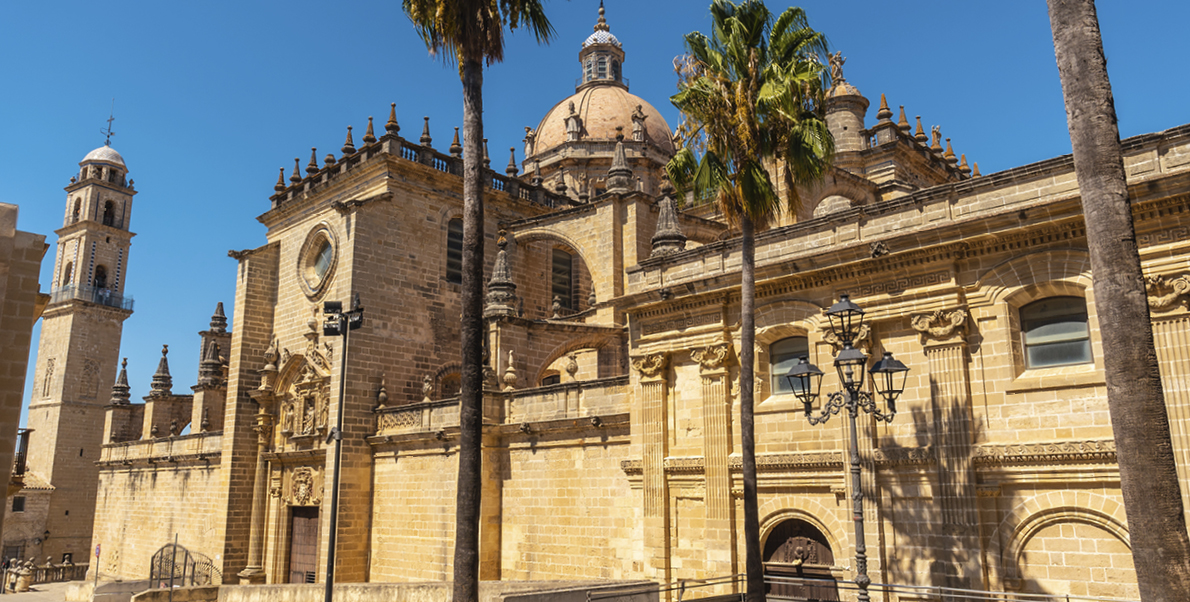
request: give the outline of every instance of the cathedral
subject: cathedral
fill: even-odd
[[[87,154],[69,187],[38,353],[30,417],[29,492],[18,492],[39,523],[15,532],[13,495],[6,509],[4,544],[38,557],[71,555],[106,578],[147,579],[156,551],[176,540],[222,584],[316,583],[325,580],[331,479],[340,478],[335,582],[443,581],[451,579],[457,458],[463,165],[459,139],[435,146],[428,123],[400,124],[394,103],[385,122],[347,136],[341,151],[283,170],[259,218],[268,231],[258,246],[228,252],[239,263],[229,319],[220,303],[197,339],[202,358],[188,391],[176,386],[165,348],[144,402],[133,402],[117,355],[122,325],[134,308],[122,295],[135,191],[123,157],[108,145]],[[762,550],[768,574],[841,580],[856,578],[849,448],[854,441],[863,470],[864,536],[873,582],[1089,596],[1138,597],[1110,424],[1079,192],[1070,155],[983,176],[940,135],[880,101],[872,121],[867,97],[843,77],[840,64],[825,105],[838,156],[826,179],[800,191],[805,205],[756,235],[756,437]],[[744,563],[739,408],[740,238],[713,206],[685,203],[664,180],[662,167],[675,152],[674,131],[650,102],[631,93],[623,75],[628,55],[600,11],[594,31],[580,45],[577,89],[545,114],[506,163],[485,153],[486,324],[481,579],[506,581],[691,580],[742,573]],[[1190,125],[1122,141],[1185,506],[1190,509]],[[853,345],[872,362],[889,352],[911,370],[894,418],[886,423],[863,413],[854,440],[842,417],[814,426],[785,376],[801,357],[827,368],[843,347],[823,313],[845,294],[867,312]],[[323,334],[323,304],[359,297],[365,320],[349,341]],[[328,429],[344,424],[340,475],[328,451]],[[840,388],[830,373],[822,390]]]

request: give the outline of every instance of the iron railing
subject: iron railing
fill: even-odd
[[[116,293],[110,289],[85,285],[68,285],[54,289],[51,293],[51,303],[56,303],[74,299],[86,301],[106,306],[132,311],[134,301],[131,297],[127,297]]]
[[[202,554],[192,552],[177,544],[167,544],[158,550],[151,558],[150,577],[151,588],[166,588],[211,585],[222,585],[221,571],[214,565],[211,559]]]

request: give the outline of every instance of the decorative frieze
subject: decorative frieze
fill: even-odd
[[[910,448],[876,448],[872,450],[872,459],[878,465],[894,466],[905,465],[921,465],[932,464],[937,461],[937,455],[935,449],[931,446]]]
[[[671,319],[643,323],[641,329],[642,335],[646,336],[673,331],[683,331],[695,327],[719,324],[721,320],[721,312],[715,311],[691,316],[684,316]]]
[[[982,464],[1002,465],[1007,464],[1029,464],[1038,463],[1042,464],[1080,462],[1116,463],[1116,447],[1113,439],[1098,440],[1051,442],[975,446],[973,454],[975,462]]]

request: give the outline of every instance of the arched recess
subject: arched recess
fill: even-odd
[[[620,337],[619,333],[606,333],[588,334],[568,341],[551,349],[542,362],[536,369],[534,373],[534,378],[530,383],[539,383],[551,371],[550,367],[557,360],[571,353],[584,350],[591,350],[600,351],[608,347],[609,342],[618,341]],[[502,371],[506,366],[501,366]]]
[[[769,595],[822,601],[838,601],[838,590],[834,581],[835,553],[822,530],[803,518],[787,518],[774,525],[765,538],[762,557],[766,579],[766,589]]]
[[[531,244],[544,241],[559,244],[579,259],[590,278],[589,289],[595,292],[597,300],[606,301],[614,296],[611,288],[613,281],[611,270],[616,269],[610,257],[600,263],[590,260],[597,255],[593,249],[589,249],[564,233],[542,228],[528,230],[515,232],[514,241],[518,248],[523,245],[527,248]],[[510,267],[514,280],[522,283],[524,274],[518,274],[518,266],[514,263]],[[586,299],[579,298],[580,307],[586,307]]]
[[[461,374],[462,368],[460,363],[455,362],[443,366],[434,374],[433,379],[434,393],[430,394],[432,399],[446,399],[459,395],[459,389],[461,385]]]
[[[800,519],[812,525],[822,533],[837,558],[846,557],[845,551],[849,541],[845,539],[840,539],[839,535],[845,535],[846,531],[837,518],[835,509],[827,507],[814,498],[806,495],[780,495],[767,499],[759,508],[761,539],[762,550],[768,537],[780,522],[790,519]]]
[[[972,307],[999,303],[1020,288],[1049,282],[1064,281],[1078,284],[1083,288],[1089,289],[1091,285],[1089,255],[1085,250],[1070,248],[1037,251],[1017,256],[991,267],[977,278],[977,290],[967,298]]]
[[[758,391],[757,399],[764,400],[771,395],[771,383],[768,377],[770,364],[770,345],[782,339],[797,336],[806,336],[810,344],[810,362],[815,363],[814,349],[823,308],[811,302],[801,299],[773,299],[758,304],[755,321],[756,329],[754,352]],[[736,336],[736,354],[740,352]]]
[[[1100,494],[1082,491],[1054,491],[1031,497],[1020,503],[1003,519],[990,536],[988,543],[988,554],[989,586],[998,587],[1021,578],[1020,559],[1026,545],[1032,537],[1046,527],[1063,523],[1079,523],[1092,525],[1109,533],[1131,548],[1123,505],[1117,500]]]
[[[297,354],[289,356],[278,371],[277,384],[274,388],[276,421],[274,437],[276,449],[283,450],[291,437],[321,435],[329,428],[329,415],[330,397],[329,393],[330,367],[329,361],[316,348],[309,355]]]

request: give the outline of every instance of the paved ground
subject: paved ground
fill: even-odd
[[[52,583],[40,584],[33,586],[29,592],[14,594],[11,593],[0,596],[0,601],[5,602],[64,602],[66,592],[69,582],[60,582],[58,583]]]

